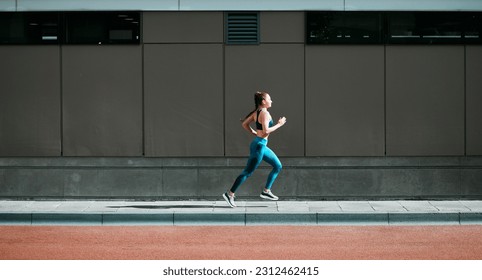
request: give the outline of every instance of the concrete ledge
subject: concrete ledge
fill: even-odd
[[[228,213],[187,213],[178,212],[176,213],[59,213],[0,213],[0,225],[87,225],[91,226],[112,225],[148,225],[169,226],[202,225],[250,226],[257,225],[321,225],[361,225],[365,226],[384,225],[459,225],[482,224],[482,212],[464,213],[312,213],[242,213],[238,212]]]
[[[460,224],[460,213],[399,213],[389,213],[389,224],[422,224],[426,225],[447,224],[451,224],[456,225]]]
[[[96,169],[109,168],[143,168],[177,168],[181,167],[204,168],[223,167],[244,168],[246,163],[246,157],[208,157],[200,158],[196,157],[176,158],[175,157],[163,158],[131,157],[0,157],[0,167],[13,168],[92,168]],[[284,167],[303,168],[360,168],[364,167],[369,168],[389,168],[408,167],[431,168],[443,167],[452,168],[464,167],[473,168],[482,167],[482,156],[457,156],[417,157],[412,157],[281,157]],[[261,166],[267,166],[264,162]]]
[[[103,214],[103,225],[165,225],[170,226],[174,225],[174,218],[172,213],[167,213],[145,214],[131,213],[121,214],[118,213],[114,214]]]
[[[53,158],[0,158],[0,177],[4,183],[0,191],[0,198],[11,199],[125,199],[158,200],[217,200],[227,186],[231,185],[246,163],[246,158],[225,157],[207,158],[85,158],[55,157]],[[276,182],[276,194],[285,199],[310,200],[343,200],[434,199],[439,200],[482,199],[482,157],[337,157],[333,158],[303,157],[282,158],[284,168]],[[249,184],[262,187],[271,169],[263,163],[250,179]],[[238,194],[240,198],[259,198],[259,188],[245,188]],[[35,178],[35,180],[25,180],[25,178]]]
[[[460,224],[464,225],[475,224],[482,224],[482,213],[460,213]]]
[[[388,213],[318,213],[318,224],[321,225],[388,225],[389,221],[388,217]]]
[[[28,213],[0,213],[0,225],[31,225],[32,223],[32,214]]]
[[[246,223],[246,218],[244,213],[174,213],[174,225],[239,225],[244,226]]]
[[[73,214],[67,213],[32,213],[32,225],[102,225],[102,218],[103,220],[102,214],[79,214],[77,213]]]
[[[246,213],[246,225],[273,225],[278,224],[287,225],[285,224],[294,225],[317,225],[317,217],[316,213]]]

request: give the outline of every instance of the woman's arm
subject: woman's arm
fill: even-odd
[[[256,131],[252,128],[250,127],[250,123],[255,121],[254,118],[254,116],[255,112],[252,114],[242,122],[242,127],[251,134],[255,135],[255,136],[257,135]]]
[[[286,123],[286,119],[287,118],[283,117],[279,119],[277,124],[271,127],[269,127],[269,123],[271,118],[269,113],[267,112],[262,111],[259,116],[259,121],[262,125],[263,129],[263,134],[269,134],[275,131]]]

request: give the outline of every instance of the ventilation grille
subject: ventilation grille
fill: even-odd
[[[244,13],[236,12],[227,13],[226,20],[226,44],[259,44],[259,13],[255,12],[242,12]]]

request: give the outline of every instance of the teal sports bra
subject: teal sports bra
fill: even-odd
[[[262,111],[260,110],[257,111],[256,126],[257,130],[262,130],[263,128],[262,124],[258,122],[260,112]],[[272,127],[273,125],[273,120],[271,119],[269,123],[269,127]]]

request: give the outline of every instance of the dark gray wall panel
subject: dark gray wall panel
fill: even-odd
[[[64,46],[62,50],[63,68],[63,127],[64,155],[71,156],[137,156],[142,155],[142,62],[141,47],[137,46]]]
[[[58,46],[0,46],[0,156],[61,156],[60,117],[60,58]]]
[[[306,156],[384,156],[384,151],[384,55],[384,48],[380,46],[307,46],[306,52]]]
[[[144,55],[145,73],[145,147],[147,156],[219,156],[224,154],[223,133],[223,66],[222,62],[223,48],[222,44],[193,44],[185,45],[169,44],[167,45],[146,45]]]
[[[223,43],[223,12],[145,12],[143,15],[143,39],[144,43]]]
[[[442,155],[464,155],[464,46],[387,46],[386,55],[386,67],[387,155],[391,156],[404,155],[408,156],[415,155],[425,156]]]
[[[260,17],[260,39],[262,43],[304,43],[305,39],[304,29],[305,19],[305,12],[261,12]]]
[[[466,149],[467,155],[482,155],[482,46],[466,46],[466,93],[467,97],[466,108],[466,124],[467,128],[466,135]]]
[[[246,156],[249,152],[249,146],[252,136],[241,127],[240,119],[254,109],[253,95],[256,91],[260,90],[269,92],[274,102],[270,111],[275,124],[281,116],[287,117],[287,124],[269,137],[270,145],[279,156],[300,156],[304,155],[304,46],[296,44],[274,44],[272,45],[246,46],[227,46],[225,50],[225,61],[226,103],[225,107],[226,137],[226,155],[235,156]]]

